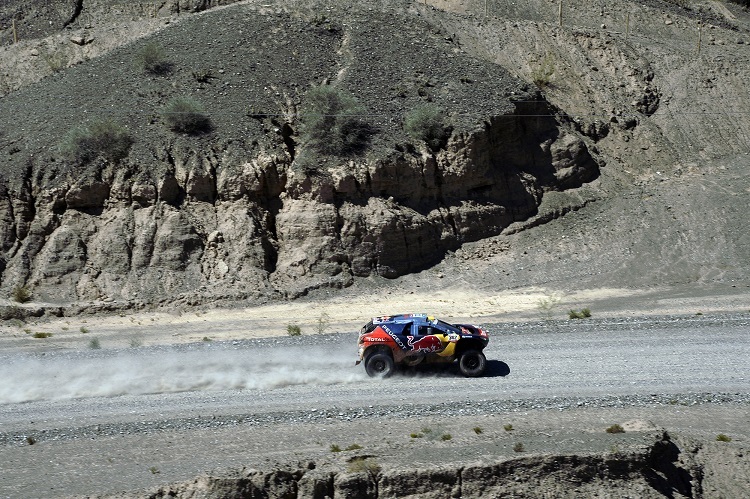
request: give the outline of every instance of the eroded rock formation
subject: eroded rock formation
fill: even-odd
[[[288,155],[262,155],[245,159],[241,164],[205,156],[200,150],[182,150],[158,178],[145,178],[103,164],[100,172],[49,187],[27,178],[17,191],[6,180],[0,192],[0,218],[4,221],[0,241],[4,254],[3,286],[25,284],[49,300],[94,300],[107,298],[147,302],[191,298],[191,292],[208,287],[211,294],[228,297],[257,296],[273,289],[292,296],[320,286],[346,286],[355,277],[377,276],[394,277],[426,268],[465,242],[496,235],[511,223],[534,215],[545,190],[576,187],[597,177],[599,167],[581,138],[551,118],[523,117],[524,113],[490,117],[479,129],[452,135],[445,150],[436,153],[411,146],[374,161],[352,160],[330,162],[313,176],[300,173]]]
[[[523,497],[538,497],[541,493],[558,497],[585,497],[617,495],[644,497],[736,497],[745,485],[742,473],[747,467],[742,460],[742,454],[722,457],[725,451],[714,445],[700,446],[693,443],[681,447],[665,432],[654,444],[641,450],[602,454],[529,456],[487,463],[448,467],[438,465],[428,469],[414,469],[410,467],[382,470],[374,458],[353,458],[351,462],[365,462],[361,467],[349,464],[346,472],[329,463],[319,466],[312,461],[301,467],[270,471],[246,470],[235,477],[202,477],[188,483],[159,488],[148,496],[155,499],[164,497],[187,498],[253,497],[298,498],[358,498],[407,497],[432,498],[454,497],[471,498],[508,496]]]
[[[597,178],[601,161],[591,151],[592,140],[541,95],[494,64],[455,57],[462,49],[404,2],[394,2],[403,26],[392,26],[392,10],[332,12],[331,17],[244,5],[209,11],[213,24],[196,14],[162,31],[155,41],[168,49],[171,72],[153,76],[131,64],[139,49],[110,54],[5,97],[4,114],[19,117],[18,125],[0,130],[0,221],[0,292],[27,285],[37,300],[63,304],[101,300],[124,306],[297,296],[315,288],[348,286],[356,279],[375,275],[392,278],[430,267],[464,243],[499,234],[507,226],[535,215],[545,191],[574,189]],[[304,89],[323,83],[356,96],[368,114],[369,147],[359,154],[324,156],[309,149],[298,115],[305,110]],[[71,118],[90,112],[98,117],[104,109],[117,109],[132,146],[124,159],[71,160],[60,153],[61,135],[72,127]],[[158,110],[177,89],[196,94],[210,106],[211,131],[200,135],[177,134],[160,122]],[[442,108],[451,135],[440,148],[431,148],[403,132],[405,113],[426,103]],[[196,79],[195,68],[218,53],[225,53],[221,68],[198,71],[208,77]],[[46,98],[66,104],[68,110],[28,104]],[[193,10],[203,10],[210,2],[171,2]],[[226,27],[221,38],[212,36],[214,23]],[[207,43],[185,43],[201,36]]]

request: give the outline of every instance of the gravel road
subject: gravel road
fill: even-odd
[[[652,417],[660,411],[679,412],[683,426],[706,424],[704,410],[714,411],[714,421],[747,432],[750,401],[748,314],[490,324],[491,342],[486,352],[490,363],[487,377],[466,380],[454,370],[422,370],[379,381],[367,378],[361,365],[355,367],[356,333],[107,350],[59,351],[36,354],[6,352],[0,354],[0,497],[43,497],[111,493],[187,479],[211,471],[322,455],[333,442],[371,444],[373,451],[399,448],[400,437],[393,434],[394,423],[407,436],[424,424],[449,425],[457,436],[452,443],[441,442],[441,456],[453,459],[498,455],[485,450],[465,455],[470,446],[459,429],[475,420],[497,425],[501,418],[537,417],[537,426],[562,417],[574,422],[597,413]]]

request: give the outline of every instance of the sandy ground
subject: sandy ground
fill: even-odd
[[[401,313],[428,313],[449,321],[482,324],[535,320],[566,319],[570,309],[589,308],[594,317],[623,317],[635,315],[691,315],[704,313],[745,311],[750,309],[750,292],[744,288],[707,289],[697,286],[681,289],[630,290],[605,288],[578,291],[531,288],[501,291],[494,293],[463,288],[446,288],[432,291],[419,284],[419,279],[403,281],[398,288],[391,291],[359,289],[327,296],[323,293],[294,301],[275,302],[260,306],[231,308],[188,308],[154,311],[144,311],[30,320],[25,323],[18,321],[6,321],[0,327],[0,349],[24,350],[71,348],[83,348],[97,341],[102,348],[163,344],[176,344],[215,340],[245,339],[288,335],[288,325],[298,325],[303,335],[321,333],[357,331],[373,316]],[[34,333],[51,333],[52,337],[36,338]]]

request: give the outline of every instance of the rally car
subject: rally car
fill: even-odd
[[[459,369],[463,375],[470,377],[480,376],[485,372],[486,360],[483,350],[490,341],[487,332],[478,326],[462,324],[453,325],[425,314],[403,314],[374,318],[363,327],[358,337],[359,357],[355,364],[363,362],[368,375],[372,377],[389,377],[397,366],[415,366],[422,363],[451,363],[458,360]]]

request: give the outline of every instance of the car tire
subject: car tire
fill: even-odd
[[[376,377],[385,378],[391,376],[395,369],[395,364],[392,355],[382,352],[377,352],[367,357],[365,364],[365,369],[369,377]]]
[[[486,358],[482,351],[475,350],[467,350],[460,355],[459,362],[459,368],[462,374],[467,377],[476,377],[480,376],[484,373],[486,366]]]

